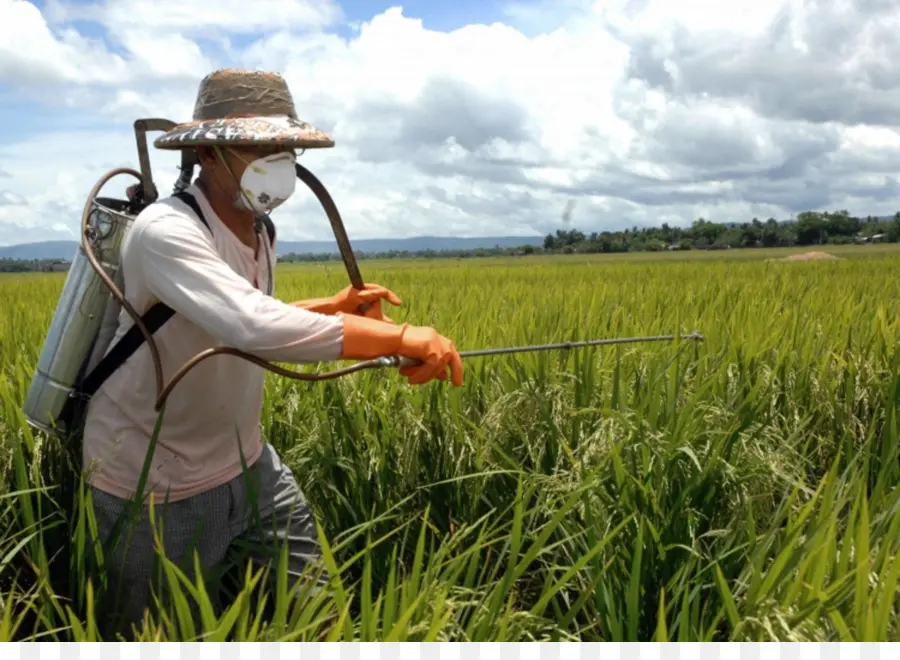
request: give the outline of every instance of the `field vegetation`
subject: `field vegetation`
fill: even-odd
[[[141,639],[422,640],[667,640],[897,641],[900,511],[900,250],[895,246],[826,246],[837,260],[781,261],[790,249],[419,262],[362,262],[364,277],[397,291],[405,304],[387,312],[396,320],[433,325],[464,349],[700,331],[707,341],[659,343],[469,359],[464,387],[410,387],[393,371],[371,371],[315,385],[269,376],[263,420],[265,434],[293,468],[319,519],[333,585],[319,597],[288,591],[276,567],[273,587],[261,591],[263,574],[248,572],[248,584],[214,611],[209,586],[191,583],[163,559],[170,582],[158,615],[146,619]],[[97,640],[110,602],[104,586],[102,556],[90,545],[91,508],[65,459],[73,450],[29,431],[20,409],[65,275],[35,273],[0,277],[0,530],[0,639]],[[289,265],[280,271],[276,294],[285,301],[324,295],[347,285],[341,264]]]

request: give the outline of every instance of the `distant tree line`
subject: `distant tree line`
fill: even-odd
[[[588,234],[576,229],[559,230],[544,237],[542,246],[528,245],[460,250],[398,250],[356,253],[359,259],[423,259],[452,258],[456,259],[541,254],[586,254],[678,250],[805,246],[871,242],[900,242],[900,211],[890,218],[854,217],[845,210],[826,212],[801,212],[794,220],[779,222],[772,218],[762,221],[756,218],[746,223],[719,223],[700,218],[689,227],[672,227],[665,223],[661,227],[633,228],[611,232],[595,232]],[[64,263],[57,260],[24,260],[0,259],[0,272],[24,272],[65,270]],[[280,262],[320,262],[341,261],[340,253],[291,253],[279,257]]]
[[[462,258],[540,254],[586,254],[675,250],[774,247],[860,243],[873,241],[900,242],[900,212],[888,219],[872,217],[860,218],[852,216],[845,210],[831,212],[802,212],[793,220],[780,223],[773,218],[762,221],[756,218],[742,224],[713,222],[700,218],[687,228],[672,227],[667,224],[657,227],[627,229],[613,232],[595,232],[588,234],[576,229],[557,231],[544,237],[542,246],[524,245],[515,247],[468,250],[357,252],[359,259]],[[292,253],[279,258],[282,262],[311,262],[340,261],[340,254]]]
[[[773,218],[762,221],[758,219],[739,224],[717,223],[700,218],[687,228],[672,227],[665,223],[660,227],[627,229],[623,231],[585,234],[577,230],[560,230],[545,237],[542,251],[560,253],[594,253],[668,250],[673,249],[713,249],[802,246],[811,245],[861,243],[872,241],[900,242],[900,212],[888,220],[871,216],[860,218],[852,216],[845,210],[833,212],[801,212],[795,220],[780,223]]]
[[[46,272],[55,272],[68,270],[69,264],[67,261],[56,259],[22,259],[0,258],[0,273]]]

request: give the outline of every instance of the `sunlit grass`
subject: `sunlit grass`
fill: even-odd
[[[896,407],[900,391],[900,253],[882,246],[825,247],[842,261],[783,263],[765,261],[786,251],[362,263],[365,278],[397,291],[405,305],[387,312],[396,320],[436,326],[463,350],[606,337],[702,331],[705,343],[650,344],[467,360],[464,387],[410,387],[393,371],[370,372],[315,385],[269,376],[263,423],[268,438],[292,467],[317,516],[333,583],[321,596],[289,592],[283,580],[262,591],[265,575],[249,572],[246,586],[216,612],[207,585],[189,581],[172,564],[160,615],[146,619],[142,639],[583,640],[896,640],[900,533],[900,435]],[[89,544],[93,515],[61,447],[28,431],[20,410],[64,278],[56,274],[0,277],[4,314],[0,319],[0,528],[9,530],[0,546],[0,638],[97,639],[109,599],[103,579],[103,557]],[[286,300],[325,295],[347,285],[339,264],[282,266],[276,294]]]

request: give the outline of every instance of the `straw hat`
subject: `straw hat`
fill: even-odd
[[[154,147],[174,150],[202,146],[221,146],[276,145],[299,149],[328,148],[335,146],[333,139],[322,131],[297,117],[292,96],[284,79],[279,74],[257,71],[226,69],[210,73],[200,83],[192,121],[179,124],[155,140]]]

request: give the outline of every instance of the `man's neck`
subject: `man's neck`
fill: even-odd
[[[196,180],[197,185],[206,197],[210,205],[223,224],[242,242],[255,250],[258,246],[255,228],[255,220],[251,213],[242,212],[235,208],[231,200],[219,190],[200,177]]]

